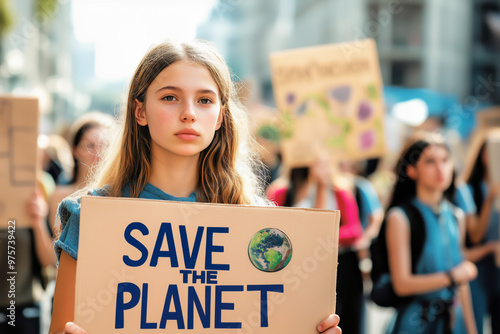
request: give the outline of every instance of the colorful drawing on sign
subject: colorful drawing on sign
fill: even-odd
[[[362,101],[359,106],[358,115],[358,120],[363,121],[365,121],[369,119],[373,113],[373,109],[371,105],[368,101]]]
[[[360,41],[303,48],[273,52],[270,56],[271,71],[276,105],[282,117],[281,138],[280,146],[283,164],[289,168],[310,166],[320,156],[327,156],[334,161],[341,159],[361,160],[385,155],[384,121],[383,88],[376,45],[372,38]]]
[[[372,121],[375,115],[373,103],[378,97],[376,86],[371,84],[366,87],[365,98],[356,107],[356,113],[351,112],[353,108],[351,99],[355,88],[348,85],[343,85],[331,88],[322,94],[319,93],[306,95],[302,98],[298,98],[296,94],[291,92],[287,94],[288,109],[284,109],[284,115],[283,120],[284,128],[280,135],[285,139],[293,137],[295,129],[296,120],[307,117],[316,117],[317,113],[324,113],[331,128],[329,135],[326,139],[326,146],[332,148],[341,148],[345,147],[346,141],[356,129],[355,123],[360,123]],[[382,124],[377,118],[373,125],[373,129],[360,131],[354,134],[358,139],[359,143],[358,148],[363,151],[368,151],[373,149],[376,145],[382,143],[377,139],[383,136]],[[351,116],[355,113],[355,117]]]
[[[331,96],[337,100],[341,103],[346,103],[349,99],[351,95],[351,87],[347,86],[344,85],[333,89],[331,91]]]
[[[292,247],[291,242],[287,235],[279,229],[273,228],[267,228],[259,231],[253,236],[250,242],[248,251],[250,260],[257,269],[267,272],[274,272],[285,268],[292,258]]]
[[[272,124],[264,124],[256,130],[256,135],[259,139],[260,138],[267,140],[273,143],[279,143],[280,139],[280,135],[279,130],[277,127]]]

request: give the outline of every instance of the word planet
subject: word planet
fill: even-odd
[[[290,262],[292,255],[292,248],[291,241],[285,233],[276,228],[266,228],[257,232],[252,238],[250,242],[248,251],[250,260],[257,269],[267,272],[273,272],[281,270]]]

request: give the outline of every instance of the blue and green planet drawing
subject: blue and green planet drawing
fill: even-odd
[[[248,252],[250,260],[257,269],[267,272],[275,272],[285,268],[292,258],[292,245],[290,240],[284,232],[276,228],[266,228],[257,232],[252,238],[248,247]]]

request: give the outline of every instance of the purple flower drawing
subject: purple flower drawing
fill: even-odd
[[[335,99],[339,101],[340,103],[344,103],[348,101],[351,95],[351,87],[346,85],[342,86],[340,86],[335,88],[330,91],[331,96]]]
[[[361,121],[365,121],[371,117],[373,113],[373,109],[372,105],[368,102],[366,101],[362,101],[359,106],[358,113],[358,119]]]
[[[374,130],[368,130],[363,132],[360,136],[359,145],[360,143],[360,149],[364,151],[371,149],[375,144],[376,140],[376,134]]]

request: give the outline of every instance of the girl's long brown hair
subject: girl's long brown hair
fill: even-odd
[[[131,81],[128,94],[119,136],[109,148],[89,188],[106,187],[108,196],[119,197],[124,186],[129,183],[132,197],[137,197],[151,177],[151,138],[148,126],[137,125],[134,112],[137,100],[144,102],[147,89],[161,71],[175,62],[183,60],[199,64],[208,69],[217,85],[220,92],[223,117],[223,122],[210,145],[200,153],[198,167],[199,177],[196,189],[197,200],[201,202],[236,204],[252,204],[254,197],[262,195],[257,177],[253,172],[256,159],[251,155],[249,142],[251,138],[248,132],[248,122],[245,111],[239,102],[227,65],[221,56],[206,42],[197,41],[188,43],[166,42],[151,49],[141,61]]]

